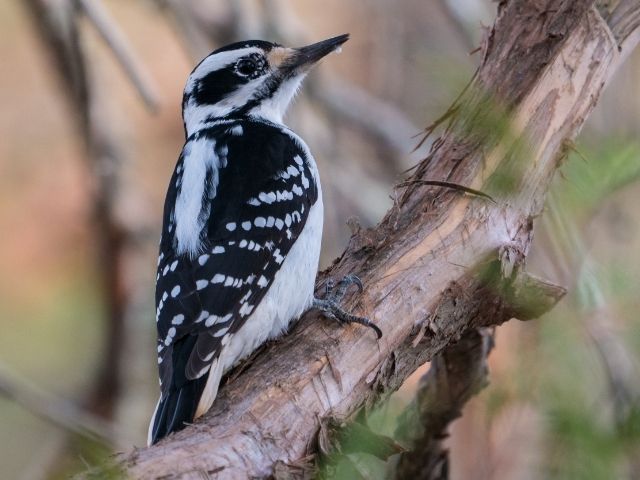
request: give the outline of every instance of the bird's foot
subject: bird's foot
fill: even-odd
[[[356,316],[344,310],[339,306],[350,285],[356,285],[361,293],[363,290],[363,285],[359,278],[355,275],[347,275],[337,284],[332,280],[327,281],[325,295],[323,299],[314,298],[312,308],[319,310],[325,316],[343,324],[357,323],[373,329],[376,333],[379,340],[382,336],[382,332],[379,327],[369,320],[368,318]]]

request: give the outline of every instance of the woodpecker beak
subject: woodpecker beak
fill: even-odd
[[[280,70],[287,75],[296,75],[294,74],[305,72],[321,59],[330,53],[340,48],[349,38],[349,34],[344,34],[306,46],[294,49],[286,49],[287,51],[279,66]]]

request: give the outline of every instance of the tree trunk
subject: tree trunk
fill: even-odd
[[[337,278],[356,272],[366,285],[363,294],[350,297],[347,305],[374,320],[385,333],[381,340],[359,326],[339,327],[309,314],[288,336],[264,348],[248,367],[223,387],[211,411],[202,420],[151,448],[140,449],[120,459],[128,474],[136,478],[202,478],[204,472],[221,479],[272,476],[276,465],[299,465],[314,453],[321,419],[350,417],[362,407],[369,408],[398,388],[414,370],[470,329],[499,324],[511,318],[532,319],[552,307],[565,290],[532,277],[524,271],[524,262],[532,240],[534,219],[542,213],[546,191],[554,173],[613,72],[639,40],[640,0],[619,2],[613,15],[588,0],[512,0],[500,2],[498,17],[487,38],[481,65],[469,87],[446,116],[448,125],[427,159],[420,163],[410,180],[394,191],[395,205],[375,229],[355,233],[345,253],[319,278],[319,288],[327,277]],[[431,180],[458,183],[489,194],[495,201],[426,183]]]

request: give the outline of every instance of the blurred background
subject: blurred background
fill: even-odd
[[[481,58],[475,52],[495,14],[496,4],[488,0],[379,1],[193,0],[17,0],[0,2],[0,232],[0,462],[3,479],[65,478],[69,473],[97,464],[102,456],[145,444],[147,423],[157,397],[153,290],[162,206],[167,183],[184,140],[180,108],[183,85],[194,64],[214,48],[239,39],[264,38],[296,47],[348,31],[352,34],[341,55],[331,55],[311,74],[286,121],[308,141],[320,166],[326,207],[322,267],[343,250],[353,228],[374,226],[391,204],[392,188],[429,148],[411,153],[421,130],[444,112],[472,75]],[[554,181],[545,213],[538,223],[529,269],[568,287],[571,292],[549,316],[527,323],[512,321],[496,331],[496,347],[490,357],[491,385],[467,405],[462,418],[453,424],[449,441],[453,479],[640,478],[640,317],[640,81],[640,53],[633,54],[610,85]],[[392,435],[397,415],[413,396],[422,368],[372,417],[372,426]],[[382,463],[365,455],[353,455],[338,461],[337,478],[381,478]],[[90,430],[110,438],[110,445],[91,439]]]

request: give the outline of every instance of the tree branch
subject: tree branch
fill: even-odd
[[[486,43],[482,63],[471,87],[460,101],[460,108],[430,154],[417,168],[411,180],[438,180],[456,183],[490,194],[497,204],[437,187],[414,184],[400,190],[397,203],[375,229],[356,233],[342,256],[319,279],[355,272],[366,282],[364,294],[348,303],[380,325],[385,334],[380,342],[357,326],[340,328],[308,316],[287,337],[266,347],[239,376],[223,387],[211,411],[202,420],[153,447],[134,451],[120,460],[134,478],[190,478],[215,471],[218,478],[262,477],[273,473],[275,464],[294,463],[314,452],[321,419],[333,416],[347,418],[362,407],[370,408],[400,386],[408,375],[470,329],[499,324],[515,316],[531,317],[538,313],[537,302],[527,301],[519,284],[532,237],[533,219],[541,213],[548,185],[564,152],[565,141],[575,138],[621,58],[619,50],[628,51],[637,44],[637,35],[627,34],[622,45],[591,0],[502,1],[498,16]],[[563,289],[546,284],[544,288],[560,296]]]
[[[401,416],[396,434],[397,438],[412,446],[412,450],[400,455],[394,469],[394,478],[403,479],[411,478],[430,479],[447,479],[449,469],[446,449],[442,446],[442,442],[447,436],[446,431],[450,423],[461,415],[464,404],[488,384],[488,374],[487,357],[493,345],[493,337],[489,331],[474,329],[468,331],[459,341],[448,346],[433,359],[428,373],[422,377],[416,397]]]

